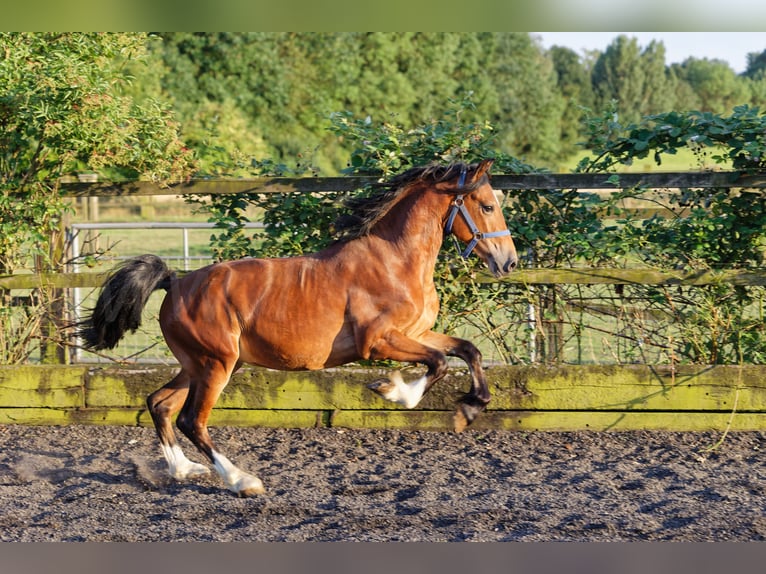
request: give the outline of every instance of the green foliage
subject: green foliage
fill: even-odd
[[[695,108],[704,111],[721,113],[729,110],[738,105],[742,105],[750,101],[747,82],[738,76],[727,63],[721,60],[715,60],[690,58],[681,64],[673,66],[678,78],[689,85],[695,96]]]
[[[487,60],[483,65],[488,73],[492,88],[479,108],[481,112],[499,131],[495,146],[503,152],[541,163],[548,163],[562,156],[559,139],[560,131],[560,119],[566,103],[556,89],[557,79],[551,60],[543,54],[531,40],[528,34],[512,33],[495,33],[481,36]]]
[[[308,149],[316,150],[314,164],[325,173],[334,174],[344,166],[350,150],[347,142],[326,131],[326,117],[339,110],[348,110],[355,117],[370,117],[378,124],[393,117],[406,126],[421,125],[444,115],[449,99],[461,99],[466,92],[474,92],[475,109],[466,112],[472,122],[484,117],[497,127],[496,145],[502,152],[534,159],[548,159],[558,155],[558,115],[564,103],[554,88],[555,78],[550,61],[526,33],[347,33],[164,33],[163,42],[152,45],[156,55],[162,58],[167,71],[163,78],[163,87],[172,96],[190,146],[200,150],[203,169],[208,172],[217,157],[208,157],[206,153],[224,145],[242,152],[287,163]],[[211,139],[209,110],[218,110],[216,130],[230,136]],[[254,141],[264,144],[265,152],[249,149]]]
[[[641,117],[670,109],[728,113],[735,105],[760,104],[766,93],[766,82],[756,55],[746,73],[739,77],[725,62],[691,58],[681,64],[665,65],[665,47],[658,41],[641,47],[635,38],[619,34],[603,53],[592,53],[582,58],[565,48],[542,49],[533,34],[513,32],[397,33],[379,32],[313,33],[184,33],[160,33],[159,40],[150,43],[152,59],[141,78],[157,93],[157,82],[172,101],[188,145],[198,152],[203,171],[209,172],[229,154],[274,158],[287,163],[299,154],[314,149],[313,161],[323,174],[333,175],[342,169],[351,151],[346,142],[326,130],[326,116],[341,109],[358,118],[371,117],[378,125],[392,117],[405,126],[421,125],[446,114],[446,102],[472,91],[475,108],[469,112],[471,122],[487,121],[495,128],[495,150],[541,166],[570,160],[576,144],[584,135],[579,122],[583,108],[602,109],[615,99],[623,122],[638,122]]]
[[[621,34],[610,44],[596,62],[593,69],[592,81],[598,107],[605,107],[611,100],[618,101],[619,113],[629,121],[636,121],[643,115],[654,113],[664,109],[672,109],[674,103],[672,78],[666,74],[664,59],[664,45],[653,41],[642,50],[636,39]]]
[[[745,191],[733,192],[727,189],[681,190],[661,201],[652,198],[652,192],[639,188],[619,196],[651,201],[664,208],[665,212],[641,221],[622,220],[619,237],[623,244],[633,246],[631,250],[635,257],[645,262],[667,268],[698,266],[714,268],[759,266],[763,264],[765,232],[763,224],[766,206],[763,194]],[[738,106],[729,117],[705,112],[672,112],[645,117],[640,123],[624,127],[608,112],[600,117],[589,121],[589,147],[602,150],[596,158],[586,158],[578,165],[581,171],[603,172],[651,155],[659,165],[663,154],[674,154],[681,148],[690,147],[699,155],[710,155],[712,160],[745,172],[760,172],[766,167],[766,116],[754,107]]]
[[[747,67],[743,75],[746,77],[756,79],[763,76],[764,72],[766,72],[766,48],[761,53],[747,53]]]
[[[140,176],[160,181],[174,181],[189,176],[193,169],[193,155],[179,139],[178,128],[166,103],[147,97],[140,105],[125,93],[129,87],[128,64],[144,57],[146,36],[141,34],[19,33],[1,33],[0,38],[0,273],[7,273],[24,266],[33,266],[38,271],[61,268],[65,258],[62,221],[68,212],[68,204],[58,195],[60,177],[82,171],[95,171],[107,176],[135,177]],[[15,333],[3,333],[4,357],[25,357],[31,340],[39,336],[40,313],[46,313],[45,307],[38,305],[16,314],[14,320],[23,317]],[[0,293],[2,308],[8,303],[8,293]],[[55,307],[59,302],[46,295],[45,300]],[[8,318],[7,326],[15,323]]]
[[[580,163],[577,171],[586,172],[609,171],[620,165],[630,165],[634,160],[647,157],[651,154],[657,164],[661,165],[661,154],[675,154],[680,148],[689,147],[697,153],[715,152],[712,159],[721,164],[730,164],[735,170],[756,171],[764,169],[766,146],[766,118],[758,107],[744,105],[735,107],[730,116],[723,116],[707,112],[670,112],[646,116],[634,124],[623,124],[613,106],[600,116],[587,119],[587,139],[584,146],[599,153],[595,158],[586,157]]]
[[[657,212],[648,218],[629,216],[613,210],[617,225],[599,240],[623,247],[623,261],[634,261],[666,269],[704,269],[747,268],[763,266],[766,246],[766,201],[762,191],[719,189],[684,189],[662,192],[639,188],[625,190],[612,196],[612,204],[626,199],[652,206]],[[673,154],[685,147],[720,164],[745,172],[763,172],[766,149],[766,116],[755,107],[737,106],[729,116],[697,111],[664,113],[644,117],[639,123],[622,126],[612,109],[588,121],[588,147],[598,152],[595,158],[585,157],[577,168],[582,171],[606,172],[650,155],[660,165],[664,154]],[[632,286],[626,288],[623,296],[645,302],[640,314],[659,311],[665,319],[642,327],[641,338],[659,348],[666,347],[674,359],[703,363],[762,362],[766,346],[762,314],[764,288],[715,285],[688,291]]]
[[[119,91],[130,80],[121,72],[124,63],[143,56],[144,36],[131,34],[34,34],[4,33],[0,36],[0,51],[5,55],[0,61],[0,261],[0,271],[8,272],[24,263],[30,253],[48,259],[50,235],[60,228],[60,220],[67,208],[57,194],[58,177],[84,170],[111,171],[128,176],[141,175],[159,180],[176,180],[190,175],[191,155],[178,138],[177,128],[168,109],[160,101],[150,100],[140,107]]]
[[[581,121],[584,109],[590,109],[594,107],[594,97],[590,71],[584,64],[576,53],[570,49],[554,46],[549,51],[549,56],[552,61],[556,78],[556,86],[564,99],[564,106],[561,116],[559,136],[562,154],[567,157],[578,151],[576,144],[580,141],[582,128]]]
[[[332,114],[330,130],[350,145],[352,158],[343,173],[354,174],[379,175],[385,178],[411,167],[432,162],[448,163],[456,161],[470,162],[494,157],[496,168],[506,173],[528,173],[535,171],[533,167],[513,157],[496,151],[496,132],[488,121],[475,122],[466,120],[467,113],[475,110],[473,94],[469,92],[460,100],[450,100],[449,105],[441,119],[434,119],[409,129],[395,122],[395,117],[378,125],[369,117],[362,119],[355,118],[350,112]]]

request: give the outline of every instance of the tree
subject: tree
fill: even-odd
[[[749,101],[755,105],[761,104],[766,101],[766,74],[764,76],[756,79],[744,78],[750,93],[750,99]]]
[[[700,110],[700,98],[695,92],[693,87],[686,81],[684,70],[680,64],[675,63],[668,67],[668,74],[675,86],[675,103],[674,108],[678,110]]]
[[[159,36],[159,41],[150,44],[153,59],[163,62],[164,71],[161,77],[162,88],[171,102],[182,127],[185,142],[198,153],[201,171],[208,173],[215,172],[220,161],[227,162],[237,154],[262,156],[274,152],[265,142],[265,133],[287,116],[285,109],[290,99],[290,91],[280,46],[282,34],[259,33],[164,33]],[[275,129],[277,135],[283,132]]]
[[[201,152],[203,166],[210,166],[224,151],[260,149],[259,157],[289,163],[300,154],[311,153],[313,163],[325,172],[336,172],[346,167],[342,161],[350,152],[327,132],[328,118],[334,113],[345,111],[377,121],[393,120],[408,125],[417,125],[445,115],[451,102],[473,94],[474,109],[465,111],[475,121],[492,120],[497,126],[498,143],[509,153],[523,153],[538,160],[558,157],[559,120],[564,100],[555,92],[555,78],[550,61],[526,33],[298,33],[168,33],[162,35],[164,43],[154,45],[167,67],[162,86],[172,97],[190,144]],[[231,134],[219,142],[215,132]]]
[[[666,73],[664,44],[652,40],[645,49],[641,49],[636,38],[620,35],[611,43],[597,60],[594,66],[592,78],[597,108],[606,109],[612,99],[618,101],[618,110],[624,123],[637,122],[642,116],[672,109],[674,103],[672,78]]]
[[[719,113],[729,112],[736,106],[745,104],[750,102],[750,93],[747,85],[742,78],[738,77],[728,63],[722,60],[702,58],[688,58],[681,64],[679,76],[689,84],[698,98],[700,111]]]
[[[559,123],[564,103],[563,98],[556,92],[556,77],[550,60],[527,33],[488,33],[481,35],[481,43],[486,48],[485,72],[491,80],[493,91],[487,97],[487,101],[482,111],[491,123],[500,126],[497,142],[502,151],[524,157],[527,161],[549,161],[560,156],[559,141]]]
[[[747,53],[747,66],[743,76],[753,79],[763,78],[766,73],[766,50],[759,52]]]
[[[123,93],[131,79],[121,72],[125,63],[143,57],[145,36],[132,34],[34,34],[2,33],[0,37],[0,202],[0,272],[8,273],[25,262],[30,252],[43,258],[48,266],[58,264],[49,255],[49,235],[56,231],[66,207],[58,195],[59,177],[84,170],[107,170],[131,177],[140,176],[161,180],[179,179],[191,174],[192,156],[178,137],[178,127],[165,103],[149,99],[141,107]]]
[[[130,79],[125,72],[129,64],[145,57],[146,34],[2,33],[0,37],[0,273],[9,273],[23,265],[41,271],[60,268],[64,259],[62,220],[68,209],[67,203],[59,196],[60,177],[86,170],[114,176],[148,178],[160,181],[171,181],[187,177],[193,169],[193,155],[179,139],[178,129],[167,104],[148,96],[140,105],[128,95]],[[3,302],[5,328],[12,324],[11,312]],[[12,333],[4,332],[6,342],[13,339]]]
[[[560,138],[563,153],[567,155],[575,152],[577,143],[582,141],[582,131],[581,124],[583,113],[583,108],[593,108],[594,99],[589,69],[585,66],[581,58],[573,50],[563,47],[554,46],[547,52],[552,61],[556,77],[557,88],[564,99],[564,107],[562,113],[560,127]]]

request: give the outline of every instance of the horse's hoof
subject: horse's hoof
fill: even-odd
[[[249,476],[244,477],[237,482],[232,489],[237,495],[242,498],[265,494],[265,489],[261,480],[256,477],[247,475]]]
[[[486,403],[474,404],[467,402],[459,402],[455,413],[453,417],[453,423],[455,432],[460,433],[475,420],[478,415],[486,409]]]
[[[453,416],[453,425],[455,433],[460,433],[470,424],[467,420],[460,407],[456,411]]]
[[[242,489],[237,492],[238,497],[245,498],[265,494],[265,488],[262,486],[258,487],[254,487]]]

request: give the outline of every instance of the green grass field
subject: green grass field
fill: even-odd
[[[677,154],[661,154],[661,164],[658,166],[651,154],[645,158],[635,161],[630,165],[621,165],[615,171],[630,173],[659,172],[668,172],[714,170],[727,170],[731,168],[730,163],[720,164],[715,162],[712,157],[716,152],[711,149],[701,156],[695,155],[690,149],[679,149]],[[581,150],[554,168],[561,173],[570,173],[582,158],[592,154],[584,153]]]

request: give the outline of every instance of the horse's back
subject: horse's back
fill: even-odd
[[[239,361],[285,370],[319,369],[356,360],[357,355],[353,329],[346,316],[347,297],[345,289],[334,289],[326,262],[313,257],[262,259],[252,258],[215,264],[184,275],[171,289],[161,312],[161,321],[166,338],[194,339],[200,348],[220,354],[222,346],[235,347]]]

